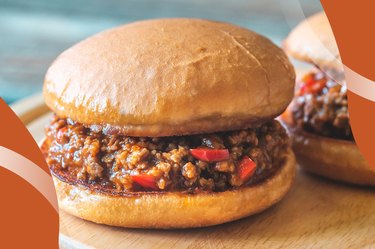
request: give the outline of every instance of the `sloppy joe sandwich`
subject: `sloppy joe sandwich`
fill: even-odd
[[[344,73],[334,36],[328,20],[325,14],[321,12],[309,18],[300,24],[293,30],[284,43],[285,51],[293,57],[313,64],[312,70],[298,81],[295,99],[282,117],[289,129],[293,142],[293,146],[299,165],[310,172],[333,179],[350,183],[375,186],[375,174],[368,165],[355,144],[350,124],[348,109],[347,88],[339,83],[344,81]]]
[[[283,51],[266,38],[254,32],[231,24],[195,19],[161,19],[136,22],[97,34],[77,44],[61,54],[53,63],[46,74],[44,86],[44,98],[54,115],[46,129],[46,138],[41,147],[53,176],[58,196],[60,208],[71,214],[93,222],[125,227],[164,228],[179,228],[209,226],[234,220],[262,211],[279,201],[291,187],[295,172],[295,162],[286,131],[274,118],[283,112],[293,97],[295,74],[292,66]]]

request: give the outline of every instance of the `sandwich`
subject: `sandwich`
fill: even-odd
[[[286,131],[275,118],[284,111],[292,99],[295,81],[295,72],[285,53],[268,39],[252,31],[230,24],[205,20],[176,18],[140,21],[111,29],[95,35],[75,45],[64,52],[53,62],[45,77],[44,86],[45,101],[54,114],[46,129],[46,136],[41,148],[52,173],[61,209],[75,216],[94,222],[115,226],[139,228],[180,228],[208,226],[236,220],[264,210],[282,199],[291,187],[295,173],[295,160]]]
[[[293,147],[299,165],[306,171],[335,180],[354,184],[375,186],[375,175],[356,146],[350,124],[348,106],[347,89],[345,83],[344,72],[339,53],[331,27],[324,12],[320,12],[300,23],[290,34],[284,42],[284,48],[288,55],[312,65],[311,70],[298,81],[294,100],[282,116],[283,120],[291,134]]]

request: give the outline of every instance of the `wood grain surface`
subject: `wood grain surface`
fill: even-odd
[[[281,202],[260,214],[234,222],[207,228],[176,230],[152,230],[116,228],[97,224],[79,219],[62,212],[60,214],[60,242],[61,248],[169,248],[273,248],[375,248],[375,189],[346,185],[312,176],[299,171],[293,188]],[[43,138],[43,129],[51,114],[46,113],[34,117],[33,121],[26,123],[37,142]]]

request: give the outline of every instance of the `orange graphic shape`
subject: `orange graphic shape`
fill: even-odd
[[[20,177],[0,166],[0,194],[1,198],[0,213],[1,224],[0,229],[1,238],[0,243],[0,248],[58,248],[59,220],[58,214],[49,202],[31,185]],[[0,127],[0,145],[16,152],[27,158],[37,164],[46,172],[50,174],[48,168],[40,151],[37,145],[23,124],[1,98],[0,100],[0,114],[1,118]]]
[[[375,2],[370,0],[358,2],[354,1],[343,1],[321,0],[323,6],[332,27],[340,52],[343,63],[354,71],[373,81],[375,80],[375,72],[373,64],[373,55],[375,55],[375,35],[372,31],[375,20],[374,14]],[[375,153],[373,152],[375,135],[375,103],[353,93],[348,91],[349,110],[351,126],[357,144],[360,150],[371,167],[375,170]]]

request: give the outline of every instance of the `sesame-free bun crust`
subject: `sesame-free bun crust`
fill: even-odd
[[[292,99],[295,76],[294,70],[283,51],[266,38],[246,29],[226,23],[195,19],[159,19],[138,22],[119,27],[100,33],[81,42],[62,53],[53,63],[46,74],[44,85],[44,94],[47,105],[60,117],[67,117],[84,124],[110,125],[121,130],[128,135],[139,136],[167,136],[220,131],[246,128],[282,113]]]
[[[223,223],[239,219],[259,212],[269,207],[282,199],[291,186],[295,175],[295,160],[293,152],[289,148],[285,163],[272,177],[256,185],[248,187],[243,187],[233,190],[209,193],[205,192],[191,194],[175,192],[150,192],[134,193],[128,196],[116,196],[95,192],[79,185],[71,185],[53,176],[59,202],[59,208],[73,215],[93,222],[115,226],[138,228],[161,228],[165,229],[174,228],[204,227]]]
[[[292,140],[292,146],[297,159],[298,164],[307,171],[317,175],[343,182],[361,185],[375,186],[375,172],[370,168],[354,142],[321,136],[305,131],[296,127],[290,120],[289,115],[289,111],[288,111],[282,115],[283,122],[286,126]]]
[[[322,69],[325,70],[343,71],[341,59],[334,35],[328,19],[324,12],[320,12],[303,21],[295,28],[291,32],[283,44],[284,50],[291,56],[299,60],[300,60],[315,64]]]

